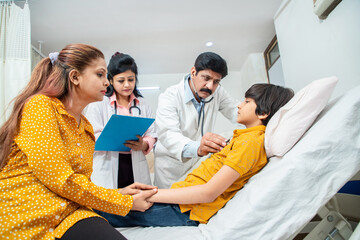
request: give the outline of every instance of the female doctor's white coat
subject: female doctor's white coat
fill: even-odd
[[[93,159],[93,172],[91,176],[91,179],[96,185],[113,189],[117,188],[119,159],[118,158],[119,152],[109,151],[95,151]],[[85,111],[85,115],[92,125],[94,130],[96,140],[100,135],[106,124],[115,111],[113,106],[110,105],[110,101],[108,97],[104,97],[104,100],[100,102],[95,102],[88,105]],[[146,184],[152,185],[150,175],[148,164],[145,156],[142,151],[131,151],[133,172],[135,182],[140,182]],[[141,111],[140,117],[154,118],[154,117],[150,106],[146,104],[141,96],[137,105]],[[145,136],[150,136],[154,138],[157,138],[154,124],[152,124],[145,134]],[[137,114],[137,108],[132,111]]]
[[[197,124],[199,115],[192,102],[184,102],[184,84],[188,84],[188,74],[179,83],[168,88],[159,97],[157,112],[155,121],[158,134],[158,141],[154,150],[155,157],[154,174],[154,184],[160,188],[169,188],[172,184],[180,179],[191,167],[195,165],[200,158],[199,157],[189,158],[183,158],[182,153],[184,146],[191,141],[201,141],[201,124]],[[203,130],[204,134],[207,132],[213,132],[218,111],[232,122],[236,124],[237,106],[238,101],[230,96],[225,89],[219,86],[213,96],[213,100],[205,104],[204,110],[205,114]]]

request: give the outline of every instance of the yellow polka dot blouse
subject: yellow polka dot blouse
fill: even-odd
[[[132,207],[132,196],[122,195],[113,189],[107,189],[94,185],[90,180],[92,169],[92,160],[95,140],[92,127],[85,117],[82,116],[79,126],[73,116],[69,115],[61,101],[55,98],[50,98],[43,95],[35,95],[24,106],[19,132],[15,137],[7,163],[0,171],[0,239],[50,239],[59,238],[73,225],[79,220],[97,215],[91,208],[119,215],[126,215]]]

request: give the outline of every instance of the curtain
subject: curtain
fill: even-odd
[[[9,104],[13,98],[17,96],[20,91],[25,87],[30,78],[31,72],[31,40],[30,17],[30,11],[27,1],[24,5],[24,8],[19,7],[13,2],[0,2],[1,10],[0,35],[0,125],[2,125],[11,111],[11,107]]]

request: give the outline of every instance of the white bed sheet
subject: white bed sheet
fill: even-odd
[[[145,240],[149,239],[164,240],[175,240],[179,239],[194,240],[205,240],[205,236],[198,227],[188,226],[190,227],[145,227],[147,228],[142,227],[122,228],[117,228],[124,236],[130,240]]]
[[[332,101],[324,110],[314,124],[296,145],[286,154],[281,158],[271,158],[267,166],[256,175],[228,202],[226,206],[213,216],[207,224],[201,224],[197,227],[155,228],[134,228],[121,231],[128,239],[243,239],[292,239],[311,219],[317,212],[348,180],[360,170],[360,85],[339,99]]]

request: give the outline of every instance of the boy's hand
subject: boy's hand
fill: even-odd
[[[157,187],[156,189],[148,190],[143,190],[141,191],[137,194],[133,195],[133,206],[131,210],[139,211],[143,212],[152,206],[153,204],[152,202],[148,201],[148,197],[149,198],[155,194],[157,193]]]
[[[210,133],[208,132],[203,136],[201,140],[200,145],[197,152],[198,154],[198,156],[204,156],[208,154],[209,153],[214,153],[218,152],[223,149],[226,145],[226,138],[214,133]]]
[[[157,187],[155,186],[148,185],[136,182],[124,188],[118,190],[118,192],[124,195],[132,195],[137,194],[141,192],[141,190],[148,190],[157,189]]]

